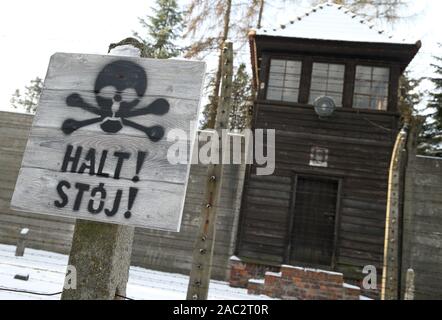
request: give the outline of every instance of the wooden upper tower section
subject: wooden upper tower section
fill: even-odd
[[[258,94],[257,99],[292,104],[311,104],[317,96],[327,95],[334,99],[337,107],[397,112],[397,93],[399,78],[401,74],[419,50],[421,43],[402,40],[378,31],[367,21],[341,6],[329,3],[315,7],[302,16],[294,17],[286,23],[274,28],[263,28],[249,32],[254,84]]]

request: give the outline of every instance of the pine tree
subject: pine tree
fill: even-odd
[[[401,114],[404,122],[410,123],[412,121],[412,117],[419,112],[417,108],[422,101],[423,97],[423,93],[419,89],[419,87],[423,79],[424,78],[417,79],[413,78],[410,73],[406,71],[401,77],[399,83],[399,94],[398,107]]]
[[[208,98],[208,102],[203,106],[202,114],[202,118],[200,121],[200,129],[204,130],[209,128],[208,124],[212,110],[212,106],[213,106],[215,102],[214,103],[215,98],[213,94],[214,90],[215,82],[215,76],[209,74],[207,79],[206,80],[207,83],[204,88],[204,95]]]
[[[19,89],[16,89],[10,101],[12,105],[15,109],[23,109],[28,113],[35,113],[37,106],[42,90],[43,86],[43,82],[41,78],[37,77],[35,79],[30,81],[30,85],[25,87],[25,91],[23,95],[21,93]]]
[[[194,57],[203,54],[208,54],[215,50],[219,52],[218,61],[218,65],[213,79],[210,83],[213,90],[209,100],[209,104],[205,106],[203,114],[206,118],[201,123],[203,128],[210,128],[214,126],[218,100],[221,78],[221,59],[223,44],[228,39],[234,39],[235,47],[241,47],[246,43],[248,30],[260,23],[262,17],[264,5],[264,0],[248,0],[244,1],[224,0],[192,0],[186,12],[187,31],[185,36],[190,37],[197,38],[189,48],[186,53],[186,57]]]
[[[430,99],[425,110],[428,114],[419,137],[419,141],[418,152],[425,155],[442,157],[442,57],[435,57],[437,64],[431,64],[435,69],[435,76],[430,79],[434,86],[434,88],[430,94]]]
[[[229,126],[230,130],[237,130],[241,131],[248,127],[248,122],[250,114],[250,107],[252,99],[252,81],[250,75],[247,73],[245,64],[241,64],[237,69],[232,81],[232,109],[229,116]],[[200,121],[200,129],[208,129],[208,122],[212,107],[214,103],[213,89],[215,84],[215,78],[212,74],[209,79],[205,88],[205,92],[208,97],[208,101],[206,105],[204,105],[202,113],[203,117]]]
[[[252,97],[252,80],[246,70],[246,64],[240,64],[234,76],[232,83],[232,110],[230,114],[230,130],[237,130],[241,131],[248,127],[249,110]]]
[[[139,18],[139,22],[142,28],[146,30],[145,34],[141,35],[137,32],[133,32],[135,37],[144,44],[147,57],[163,59],[179,56],[183,50],[175,43],[180,36],[183,29],[183,13],[178,9],[177,0],[156,0],[156,7],[151,9],[154,11],[154,15],[143,18]]]

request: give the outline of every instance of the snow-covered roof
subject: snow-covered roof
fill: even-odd
[[[303,38],[310,39],[362,42],[413,44],[417,41],[402,40],[389,35],[382,31],[376,30],[373,24],[350,11],[343,6],[332,3],[325,3],[315,7],[301,16],[294,17],[283,24],[276,27],[266,28],[261,28],[256,31],[256,35]]]

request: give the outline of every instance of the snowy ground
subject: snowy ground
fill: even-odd
[[[15,257],[15,246],[0,245],[0,289],[4,288],[44,293],[54,293],[62,291],[68,258],[67,256],[50,252],[30,249],[26,249],[23,257]],[[168,299],[178,300],[185,299],[188,281],[188,277],[184,275],[161,272],[131,266],[127,292],[127,296],[137,300],[147,299],[158,300]],[[245,289],[230,288],[226,282],[211,281],[209,293],[209,299],[234,300],[270,299],[265,296],[248,295]],[[56,300],[60,299],[60,295],[50,296],[41,296],[25,293],[10,292],[0,290],[0,300],[11,299],[51,299]],[[30,275],[28,281],[13,279],[16,274]]]

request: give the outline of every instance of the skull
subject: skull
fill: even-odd
[[[107,65],[103,68],[96,78],[94,90],[98,106],[113,116],[106,118],[100,125],[103,131],[111,133],[115,133],[121,130],[123,126],[121,122],[121,118],[114,115],[118,112],[123,113],[128,112],[139,104],[141,98],[145,93],[147,86],[147,77],[145,71],[139,65],[127,60],[118,60]]]
[[[148,105],[140,108],[135,108],[140,102],[140,98],[144,96],[147,88],[147,75],[142,67],[132,62],[124,60],[119,60],[106,65],[96,78],[94,90],[96,98],[97,106],[94,106],[88,103],[77,93],[73,93],[66,97],[66,104],[70,107],[76,107],[97,115],[98,117],[82,120],[78,120],[69,118],[64,121],[61,128],[65,134],[70,134],[83,127],[91,125],[100,122],[100,127],[104,132],[111,133],[116,133],[122,129],[124,125],[128,126],[140,131],[144,132],[151,141],[156,142],[160,140],[164,135],[165,130],[161,125],[145,126],[130,120],[128,118],[150,114],[160,116],[168,114],[170,106],[167,100],[163,98],[156,99]]]

